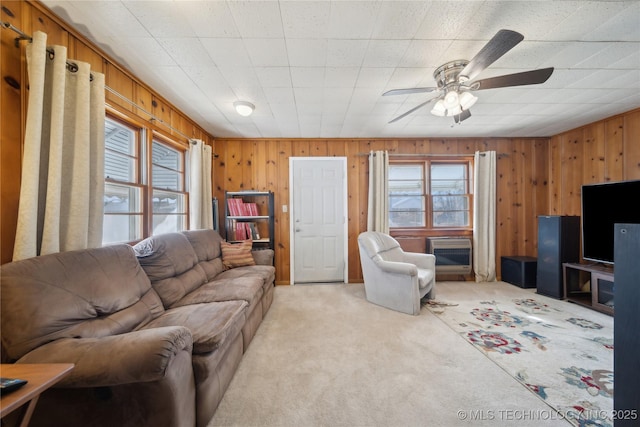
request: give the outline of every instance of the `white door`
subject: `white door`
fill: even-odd
[[[346,256],[347,240],[346,158],[334,157],[314,157],[312,158],[290,158],[291,190],[291,232],[292,238],[291,247],[292,283],[327,282],[347,282]]]

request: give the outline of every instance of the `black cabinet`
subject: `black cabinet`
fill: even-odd
[[[521,256],[503,256],[501,259],[501,277],[503,281],[516,285],[523,288],[536,288],[537,259],[535,257]]]
[[[615,427],[637,426],[640,415],[640,393],[638,393],[638,384],[640,384],[640,335],[638,331],[640,323],[640,224],[616,224],[614,242],[614,265],[615,269],[614,288],[615,297],[614,328],[614,382],[615,386],[614,405],[616,418]]]
[[[563,263],[579,261],[580,216],[539,216],[538,221],[538,241],[537,274],[536,283],[537,293],[559,299],[564,299],[563,270]]]

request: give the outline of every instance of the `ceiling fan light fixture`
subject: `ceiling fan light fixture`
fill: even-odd
[[[468,110],[475,104],[478,99],[478,98],[469,92],[464,92],[460,95],[459,99],[460,105],[463,110]]]
[[[436,116],[443,117],[446,115],[447,110],[442,99],[439,99],[434,105],[430,113]]]
[[[394,123],[435,100],[431,114],[442,117],[446,116],[454,118],[455,123],[459,123],[471,117],[470,109],[479,99],[470,92],[480,90],[539,84],[546,82],[554,71],[553,67],[491,77],[473,81],[480,73],[523,40],[524,36],[516,31],[500,29],[470,61],[461,59],[448,62],[436,68],[432,75],[438,87],[423,87],[387,90],[383,95],[403,95],[437,91],[441,93],[394,118],[388,123]]]
[[[462,109],[460,105],[458,105],[450,109],[447,109],[447,116],[452,116],[459,115],[462,111]]]
[[[255,107],[252,103],[245,101],[236,101],[233,105],[239,115],[246,117],[250,116],[253,112],[255,108]]]
[[[444,106],[449,110],[453,109],[459,106],[460,105],[458,93],[454,90],[447,92],[444,98]]]

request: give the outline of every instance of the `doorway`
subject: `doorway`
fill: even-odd
[[[290,195],[291,213],[290,246],[291,284],[301,283],[348,282],[347,256],[347,185],[346,174],[347,168],[346,157],[290,157]]]

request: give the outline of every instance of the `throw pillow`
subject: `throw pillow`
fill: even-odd
[[[255,261],[252,255],[252,240],[246,240],[239,243],[231,243],[224,241],[221,242],[222,260],[226,268],[230,268],[255,265]]]

